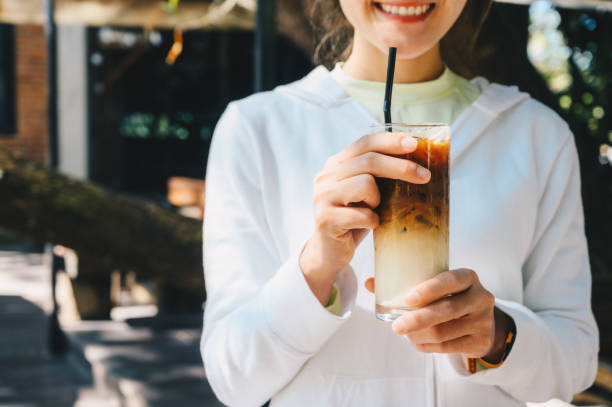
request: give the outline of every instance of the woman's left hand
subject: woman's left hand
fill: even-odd
[[[408,337],[417,350],[428,353],[457,353],[469,358],[483,357],[487,360],[498,360],[504,349],[504,342],[509,326],[508,320],[510,317],[495,307],[494,296],[482,286],[476,273],[469,269],[458,269],[441,273],[433,278],[418,285],[405,297],[406,305],[417,308],[395,320],[392,326],[395,332]],[[374,292],[374,279],[368,279],[365,286],[369,291]]]

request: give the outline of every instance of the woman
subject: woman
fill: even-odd
[[[230,104],[216,128],[208,164],[204,248],[207,295],[202,352],[209,382],[220,400],[231,405],[260,405],[272,398],[272,406],[320,405],[375,406],[513,406],[555,398],[567,399],[592,384],[597,366],[598,332],[590,308],[590,271],[584,232],[577,157],[573,138],[566,124],[554,113],[515,88],[491,84],[481,77],[469,82],[445,68],[440,49],[489,9],[490,1],[443,0],[406,3],[398,0],[317,0],[325,18],[323,50],[341,62],[331,72],[320,66],[300,81]],[[370,232],[379,222],[374,210],[380,200],[374,176],[425,184],[431,174],[409,161],[391,156],[414,151],[414,140],[396,133],[366,135],[371,124],[380,123],[387,49],[397,47],[393,110],[394,121],[407,123],[446,122],[452,124],[451,171],[450,270],[420,285],[405,300],[418,308],[389,325],[374,318],[373,280],[373,244]],[[455,46],[471,43],[455,38]]]

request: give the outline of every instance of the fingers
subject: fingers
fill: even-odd
[[[324,194],[326,199],[333,205],[342,206],[349,206],[350,204],[364,202],[369,208],[374,208],[378,206],[380,202],[380,194],[375,180],[373,176],[369,174],[359,174],[341,181],[337,183],[329,185],[317,194]],[[315,195],[315,199],[319,198]]]
[[[420,307],[396,319],[391,326],[397,334],[406,335],[417,350],[427,353],[460,353],[467,357],[479,357],[497,352],[495,342],[497,335],[494,309],[495,297],[481,285],[477,275],[472,269],[460,269],[442,273],[414,288],[409,295],[414,294],[412,299],[406,303]],[[366,287],[374,283],[367,280]]]
[[[329,159],[327,164],[334,165],[340,164],[352,158],[359,156],[368,152],[375,152],[395,155],[406,154],[415,151],[417,146],[417,140],[413,138],[400,133],[377,133],[363,136],[336,155]]]
[[[429,304],[447,296],[467,290],[473,285],[479,282],[478,277],[474,271],[469,269],[458,269],[441,273],[430,279],[416,286],[407,296],[406,301],[408,305],[417,306],[423,306]]]
[[[374,178],[368,174],[360,174],[337,183],[329,184],[316,187],[314,198],[315,221],[318,229],[324,231],[331,232],[332,235],[339,236],[344,234],[351,229],[355,230],[355,241],[360,242],[365,236],[369,230],[377,227],[379,223],[379,216],[371,209],[379,205],[380,195]],[[362,203],[367,206],[357,205],[352,205]]]
[[[375,229],[379,223],[379,218],[377,214],[369,208],[361,207],[333,207],[325,206],[319,209],[315,206],[315,217],[316,225],[319,230],[324,231],[333,236],[339,237],[343,235],[348,231],[352,229]]]
[[[452,340],[466,335],[467,334],[472,334],[474,321],[470,316],[465,316],[460,318],[451,320],[428,328],[409,333],[407,335],[411,342],[415,345],[434,343],[440,343]]]
[[[375,152],[368,152],[359,156],[350,159],[344,162],[334,169],[333,176],[338,180],[349,178],[359,174],[367,173],[377,177],[396,179],[417,184],[427,183],[431,175],[429,170],[409,160],[395,157]]]
[[[414,345],[417,350],[426,353],[444,353],[448,354],[455,353],[461,353],[468,357],[480,357],[477,352],[473,353],[465,353],[466,349],[476,348],[475,343],[475,338],[471,335],[467,335],[449,341],[438,343],[430,343]]]
[[[399,334],[406,334],[428,328],[442,323],[460,318],[472,312],[476,307],[473,294],[469,291],[464,293],[455,295],[441,299],[422,308],[411,311],[402,316],[395,321],[392,326],[394,331]]]
[[[410,333],[406,335],[410,341],[418,350],[429,353],[433,352],[440,353],[461,353],[469,357],[480,357],[486,354],[492,347],[495,336],[490,333],[493,328],[490,319],[480,317],[477,315],[464,316],[464,317],[433,326],[425,329]]]
[[[496,334],[495,329],[496,325],[494,309],[495,297],[481,285],[475,272],[467,269],[461,269],[443,273],[416,287],[414,291],[423,305],[417,309],[409,312],[394,321],[392,328],[396,333],[406,335],[419,351],[430,353],[460,353],[468,357],[478,357],[489,354],[495,342]],[[432,302],[427,303],[431,298],[441,298]]]

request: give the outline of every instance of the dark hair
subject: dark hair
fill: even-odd
[[[342,11],[338,0],[312,0],[311,18],[316,44],[314,55],[315,63],[324,65],[331,68],[335,62],[346,59],[352,50],[353,28],[344,15]],[[453,26],[441,41],[441,50],[443,59],[450,68],[458,73],[465,72],[464,65],[469,63],[480,31],[492,4],[493,0],[468,0],[460,16]]]

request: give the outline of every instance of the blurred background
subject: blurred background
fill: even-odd
[[[198,350],[205,296],[201,254],[201,222],[205,207],[204,197],[207,154],[214,126],[228,102],[302,77],[313,68],[313,32],[307,16],[311,0],[0,0],[0,406],[192,406],[219,405],[206,381]],[[580,155],[586,223],[593,274],[593,308],[601,330],[600,369],[595,386],[575,397],[575,405],[612,405],[612,166],[612,0],[515,1],[495,2],[474,53],[454,68],[468,78],[481,75],[495,82],[517,85],[558,112],[572,127]]]

